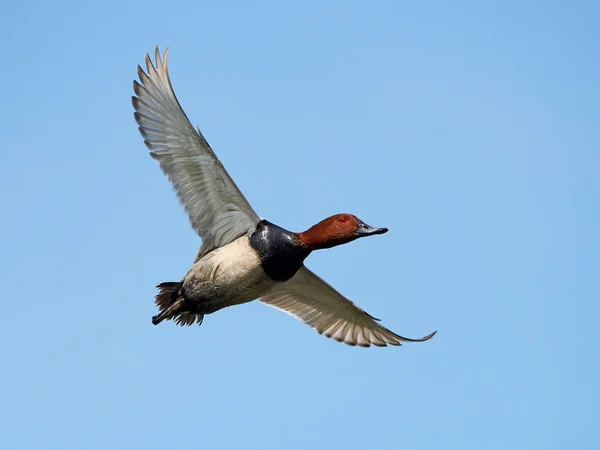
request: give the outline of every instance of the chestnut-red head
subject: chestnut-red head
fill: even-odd
[[[386,228],[375,228],[367,225],[361,220],[355,216],[350,214],[338,214],[327,218],[318,223],[306,231],[298,234],[298,236],[303,245],[312,250],[329,248],[350,242],[358,238],[385,233],[389,230]]]

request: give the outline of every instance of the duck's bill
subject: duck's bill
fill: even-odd
[[[360,237],[386,233],[389,230],[386,228],[378,228],[372,227],[362,222],[361,222],[358,227],[356,231],[356,235]]]

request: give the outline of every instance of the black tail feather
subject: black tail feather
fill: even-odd
[[[152,323],[156,325],[161,322],[161,321],[172,317],[178,308],[182,305],[183,301],[178,302],[179,295],[182,284],[181,282],[163,282],[157,286],[159,292],[155,297],[155,303],[159,310],[159,314],[152,318]]]
[[[181,282],[164,282],[155,287],[159,288],[159,293],[155,297],[155,303],[161,312],[177,300],[182,284]]]
[[[157,326],[161,322],[166,319],[170,319],[176,314],[177,314],[183,305],[184,299],[180,298],[171,305],[152,318],[152,323]]]

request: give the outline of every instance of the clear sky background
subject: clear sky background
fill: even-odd
[[[499,1],[158,2],[9,2],[0,16],[2,101],[1,260],[2,304],[0,394],[1,447],[8,449],[474,449],[598,449],[599,441],[600,187],[600,6],[599,2]],[[201,327],[151,326],[156,283],[180,279],[189,268],[200,242],[137,131],[130,100],[137,65],[154,46],[170,46],[170,71],[176,93],[192,122],[199,125],[231,174],[260,215],[287,228],[300,231],[332,213],[353,212],[371,225],[390,227],[390,233],[312,255],[306,264],[394,331],[415,338],[439,329],[432,341],[395,348],[351,348],[322,337],[289,316],[256,302],[209,315]]]

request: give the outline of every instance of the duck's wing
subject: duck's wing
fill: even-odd
[[[188,215],[191,225],[202,238],[202,244],[197,259],[216,248],[224,246],[253,229],[260,219],[238,188],[210,147],[200,131],[195,130],[177,100],[170,81],[167,65],[168,47],[165,51],[162,60],[158,48],[155,49],[156,68],[152,62],[150,56],[146,55],[146,72],[138,65],[138,74],[141,84],[134,80],[134,89],[136,96],[131,97],[135,111],[134,116],[151,156],[158,161],[163,172],[167,175]]]
[[[434,336],[436,331],[420,339],[411,339],[400,336],[380,325],[377,319],[370,315],[338,292],[306,267],[302,267],[291,279],[262,298],[261,301],[273,307],[281,310],[301,320],[320,334],[352,346],[357,345],[368,348],[371,344],[383,347],[388,344],[398,346],[402,342],[423,342]]]

